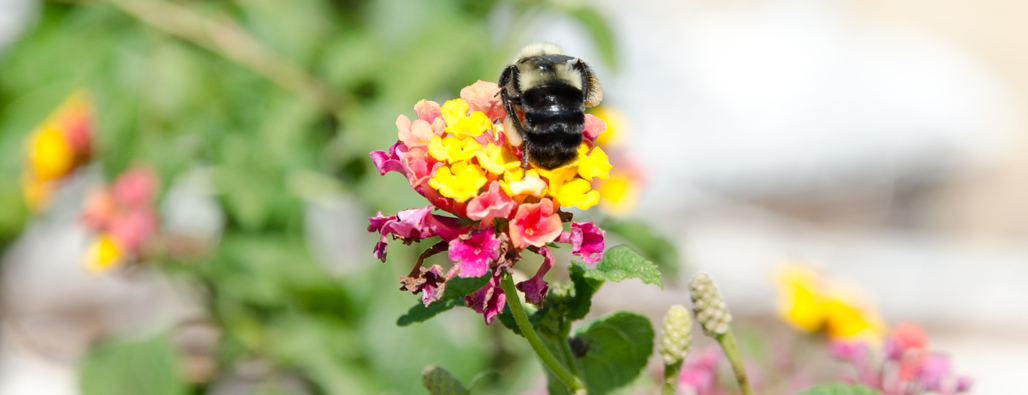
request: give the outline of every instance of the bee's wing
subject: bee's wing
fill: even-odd
[[[583,61],[579,60],[576,65],[582,75],[583,87],[586,95],[586,99],[585,103],[586,107],[594,107],[600,104],[603,98],[603,91],[602,86],[599,80],[593,72]]]

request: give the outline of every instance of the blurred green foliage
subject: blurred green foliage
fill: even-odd
[[[199,167],[212,169],[215,193],[228,223],[214,250],[196,258],[163,261],[165,270],[194,284],[208,302],[211,322],[222,330],[216,355],[222,375],[229,373],[240,360],[268,359],[277,371],[298,374],[314,394],[373,393],[423,393],[418,373],[428,364],[444,365],[462,381],[488,369],[502,369],[505,374],[489,376],[476,393],[513,393],[527,388],[538,373],[523,344],[508,346],[497,326],[485,327],[471,311],[451,312],[457,319],[420,324],[417,329],[396,327],[396,319],[416,298],[394,290],[398,276],[410,268],[418,251],[392,251],[387,265],[372,261],[371,244],[350,254],[367,258],[368,268],[348,276],[334,278],[309,254],[302,223],[307,202],[345,192],[364,204],[369,214],[377,210],[392,212],[424,204],[401,177],[377,177],[367,152],[390,146],[396,139],[394,120],[421,99],[447,100],[478,79],[494,80],[501,67],[524,42],[537,15],[557,13],[577,21],[593,37],[606,62],[616,60],[611,31],[598,12],[583,6],[555,5],[545,1],[261,0],[242,1],[198,0],[44,2],[38,22],[0,58],[0,248],[17,236],[30,216],[21,198],[20,183],[25,135],[76,88],[91,92],[97,113],[95,155],[109,179],[138,161],[151,164],[162,176],[165,191],[182,172]],[[105,341],[93,349],[82,364],[82,389],[86,395],[204,393],[207,383],[194,383],[192,391],[175,372],[173,351],[166,333],[148,341]],[[248,50],[261,56],[234,53]]]

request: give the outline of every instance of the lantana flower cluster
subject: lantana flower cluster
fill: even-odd
[[[929,342],[924,330],[915,324],[903,323],[895,327],[886,338],[880,352],[875,353],[867,342],[835,340],[832,344],[832,353],[837,359],[850,364],[855,368],[855,376],[846,378],[850,381],[863,384],[881,391],[883,395],[915,395],[928,392],[943,395],[951,395],[969,392],[973,383],[971,377],[957,375],[953,372],[948,355],[929,350]]]
[[[27,204],[32,210],[40,210],[48,206],[53,194],[63,179],[89,160],[92,152],[92,139],[94,124],[92,104],[87,93],[80,91],[76,91],[69,95],[60,106],[30,132],[26,145],[26,164],[22,179],[22,186]]]
[[[776,271],[775,282],[781,296],[779,303],[779,314],[786,323],[803,332],[813,332],[822,331],[834,339],[877,341],[881,340],[885,325],[871,303],[867,302],[858,290],[827,277],[809,268],[798,265],[786,265]]]
[[[139,166],[128,170],[117,177],[110,187],[93,190],[87,198],[81,220],[95,235],[94,241],[86,252],[84,260],[87,271],[97,273],[109,271],[142,257],[148,242],[152,240],[158,229],[159,219],[154,203],[159,186],[159,179],[149,167]]]
[[[577,160],[552,170],[529,166],[522,168],[522,150],[509,144],[506,134],[518,132],[503,130],[505,112],[499,98],[499,88],[495,83],[480,81],[460,91],[461,97],[441,104],[423,99],[414,106],[418,118],[412,121],[405,114],[397,117],[398,140],[388,151],[374,151],[369,154],[381,175],[394,171],[405,176],[411,187],[431,203],[426,207],[405,210],[393,215],[378,214],[370,219],[369,231],[380,233],[373,255],[385,262],[389,236],[407,244],[434,237],[442,239],[421,255],[410,275],[402,279],[403,289],[422,294],[425,306],[437,301],[445,289],[446,281],[455,277],[479,277],[488,274],[492,276],[487,286],[465,297],[466,305],[485,316],[486,324],[490,323],[505,305],[505,296],[499,286],[500,276],[520,260],[522,252],[527,249],[544,256],[543,265],[532,278],[517,285],[530,303],[540,305],[549,286],[542,278],[554,264],[547,245],[554,242],[571,244],[573,253],[587,263],[595,263],[602,258],[604,231],[591,222],[572,222],[570,213],[560,211],[565,207],[589,208],[599,203],[600,193],[592,188],[592,180],[609,178],[612,167],[606,153],[593,142],[607,128],[603,120],[586,114],[583,144],[579,147]],[[429,256],[446,250],[453,265],[445,274],[440,266],[422,267],[423,260]],[[570,221],[568,232],[562,225]]]

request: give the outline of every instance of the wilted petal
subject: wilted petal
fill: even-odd
[[[497,315],[502,311],[505,305],[505,295],[500,285],[500,281],[502,274],[502,270],[496,270],[487,284],[482,288],[470,294],[465,297],[465,305],[484,315],[485,323],[488,325],[492,323]]]
[[[423,291],[422,298],[423,303],[426,307],[439,300],[446,288],[446,283],[442,273],[442,268],[438,265],[433,265],[432,268],[424,272],[422,276],[425,280],[422,291]]]
[[[548,284],[543,278],[548,271],[553,267],[554,259],[546,247],[540,247],[533,250],[541,255],[544,259],[542,264],[535,275],[530,279],[517,284],[516,288],[524,292],[526,301],[536,306],[543,307],[543,303],[548,289]]]
[[[488,271],[491,263],[497,259],[499,252],[500,242],[496,237],[492,228],[487,228],[470,234],[465,234],[450,241],[448,252],[449,258],[460,269],[459,276],[463,278],[470,277],[480,277]]]

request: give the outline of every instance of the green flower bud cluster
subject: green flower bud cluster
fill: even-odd
[[[732,317],[719,291],[708,274],[704,273],[699,273],[690,281],[689,286],[694,312],[696,319],[703,327],[707,335],[713,337],[723,335],[729,331]]]
[[[664,318],[663,329],[663,335],[661,339],[660,350],[661,355],[664,361],[665,365],[673,365],[684,360],[689,351],[692,339],[690,313],[683,305],[674,305],[669,309]]]
[[[470,392],[454,377],[446,370],[434,365],[428,365],[422,372],[422,377],[423,385],[431,395],[466,395]]]

